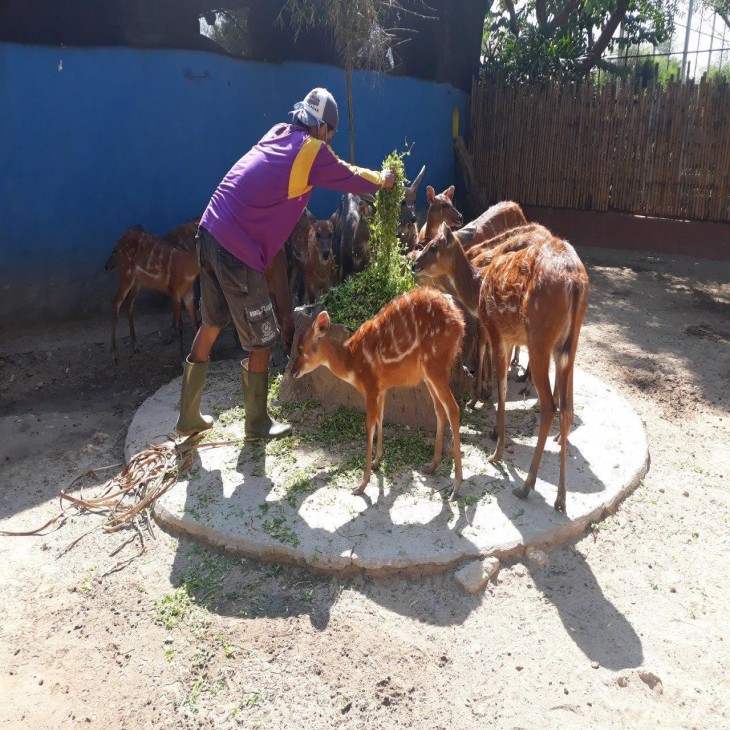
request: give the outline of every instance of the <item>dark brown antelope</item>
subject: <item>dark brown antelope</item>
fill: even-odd
[[[404,196],[401,202],[401,207],[397,232],[397,236],[401,241],[405,251],[410,251],[415,248],[418,240],[417,216],[416,211],[417,191],[424,176],[426,168],[424,164],[412,184],[404,189]]]
[[[517,497],[526,498],[534,487],[546,440],[557,410],[560,409],[561,470],[555,509],[565,512],[566,500],[565,473],[568,435],[573,415],[573,370],[579,335],[588,302],[589,281],[584,266],[571,245],[553,236],[533,239],[528,236],[514,236],[494,249],[491,262],[480,271],[474,268],[450,229],[444,226],[437,237],[426,246],[414,263],[414,269],[430,276],[447,276],[469,311],[477,310],[483,334],[479,346],[483,352],[490,342],[499,386],[496,428],[497,446],[489,461],[501,461],[505,444],[504,417],[509,353],[513,345],[528,345],[533,383],[537,391],[540,408],[539,434],[528,475],[522,487],[512,490]],[[550,387],[549,367],[551,355],[555,364],[557,404]]]
[[[130,227],[117,242],[105,266],[106,271],[117,268],[119,272],[119,288],[112,306],[112,325],[111,352],[116,363],[116,324],[119,311],[123,303],[127,310],[131,342],[135,353],[137,349],[133,318],[133,305],[140,288],[148,288],[166,293],[171,298],[175,325],[178,332],[181,358],[183,354],[181,306],[181,300],[196,331],[197,323],[193,305],[193,284],[200,271],[196,253],[174,247],[164,240],[144,230],[141,225]]]
[[[335,256],[337,272],[336,281],[341,283],[354,274],[363,270],[369,264],[369,236],[370,232],[368,221],[374,210],[375,197],[368,195],[357,196],[351,193],[347,193],[342,195],[338,209],[338,217],[333,234],[332,249]]]
[[[296,348],[291,370],[293,377],[299,377],[323,365],[339,378],[350,383],[364,396],[366,403],[367,446],[365,472],[361,483],[352,492],[361,495],[370,481],[374,433],[377,426],[377,446],[374,467],[378,467],[383,454],[382,439],[385,398],[388,389],[395,386],[414,386],[424,381],[433,401],[437,422],[437,429],[433,461],[424,471],[432,474],[441,460],[445,423],[447,419],[452,432],[455,473],[452,499],[458,495],[462,477],[459,426],[459,408],[449,386],[452,369],[463,338],[464,324],[463,316],[451,297],[429,287],[418,287],[392,300],[372,319],[364,323],[351,338],[345,340],[328,334],[330,319],[327,312],[321,312],[302,332]]]

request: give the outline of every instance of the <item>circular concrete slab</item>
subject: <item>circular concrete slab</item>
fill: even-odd
[[[349,493],[361,480],[365,449],[364,413],[346,408],[329,413],[314,399],[287,405],[285,417],[295,424],[295,436],[281,441],[255,445],[241,443],[198,450],[193,468],[154,505],[156,520],[172,530],[184,532],[213,546],[264,560],[293,562],[318,571],[439,572],[466,559],[515,554],[532,545],[555,544],[575,537],[610,511],[635,488],[649,467],[647,438],[640,418],[625,400],[597,378],[576,369],[574,426],[569,438],[567,477],[567,515],[553,510],[559,471],[559,447],[549,438],[534,491],[524,502],[512,495],[512,488],[523,483],[532,456],[539,415],[535,398],[525,399],[517,393],[521,384],[510,382],[506,416],[508,447],[502,465],[487,463],[495,445],[487,435],[494,422],[494,405],[488,402],[479,410],[462,409],[461,427],[464,475],[459,501],[450,504],[443,496],[451,485],[452,459],[447,459],[431,477],[418,469],[429,461],[434,442],[427,433],[395,424],[385,428],[383,470],[374,473],[363,497]],[[242,416],[239,362],[211,363],[202,411],[217,415],[216,427],[206,434],[206,440],[216,442],[242,438]],[[129,428],[125,449],[127,459],[152,443],[168,440],[178,415],[180,378],[161,388],[140,407]]]

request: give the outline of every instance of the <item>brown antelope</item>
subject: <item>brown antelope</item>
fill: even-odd
[[[330,218],[322,220],[315,220],[313,225],[314,231],[314,238],[310,239],[309,252],[304,269],[304,280],[310,305],[314,302],[318,293],[325,294],[333,285],[336,273],[335,257],[332,252],[332,238],[334,229],[339,213],[335,211]]]
[[[186,222],[177,226],[162,237],[174,247],[196,253],[196,237],[198,229],[199,217]]]
[[[437,194],[432,186],[427,186],[426,195],[429,206],[425,224],[421,227],[418,237],[418,243],[423,244],[438,234],[440,227],[444,223],[453,229],[460,227],[463,223],[463,217],[453,204],[455,186],[452,185],[441,193]]]
[[[499,251],[506,241],[511,241],[511,247],[523,246],[522,241],[526,245],[547,237],[552,237],[551,232],[539,224],[525,224],[508,230],[487,240],[477,244],[466,250],[466,254],[473,266],[480,271],[491,262],[495,254],[495,250]],[[491,363],[488,351],[484,357],[484,367],[481,375],[487,382],[486,393],[491,396]],[[531,390],[531,375],[529,362],[523,374],[515,378],[519,382],[526,382],[524,388],[518,392],[522,395],[528,395]],[[520,346],[516,345],[510,365],[519,365]]]
[[[275,310],[277,319],[281,332],[281,336],[284,347],[287,351],[291,348],[294,332],[294,322],[292,300],[287,288],[287,268],[285,255],[283,251],[276,254],[265,273],[268,289]],[[196,237],[199,222],[199,218],[195,218],[176,227],[166,234],[163,238],[177,248],[188,250],[197,256]],[[199,297],[199,292],[194,296]]]
[[[384,403],[387,390],[395,386],[414,386],[424,381],[433,401],[437,422],[437,429],[433,461],[424,471],[432,474],[441,461],[444,429],[447,418],[452,432],[455,473],[452,499],[458,495],[462,477],[459,426],[459,407],[450,389],[450,375],[464,335],[464,318],[451,297],[430,287],[418,287],[397,297],[383,308],[374,318],[366,322],[346,341],[328,334],[330,319],[327,312],[321,312],[301,333],[291,369],[293,377],[300,377],[321,365],[325,366],[337,377],[350,383],[365,397],[366,406],[367,451],[364,477],[352,494],[362,494],[370,480],[374,432],[377,425],[377,446],[374,467],[378,467],[383,454],[382,440]]]
[[[528,224],[519,204],[509,201],[503,201],[490,207],[477,218],[453,233],[471,257],[481,254],[499,244],[512,228]],[[434,286],[458,297],[445,276],[433,279],[419,271],[419,282]],[[444,207],[438,196],[429,196],[432,201],[429,211],[432,226],[447,215],[448,207]],[[486,383],[486,396],[491,396],[491,363],[488,352],[482,360],[484,372],[480,376],[479,383]],[[475,319],[474,326],[467,327],[467,343],[464,349],[468,352],[479,349],[478,342],[472,342],[470,333],[478,331],[476,320],[477,315],[475,311],[466,316]],[[519,347],[516,347],[511,362],[516,366],[519,362]],[[529,366],[524,375],[517,379],[522,381],[529,380]],[[471,402],[472,406],[476,401],[480,393],[475,389]],[[415,260],[418,251],[411,254],[411,258]],[[529,383],[522,392],[527,393],[529,389]],[[437,234],[439,225],[434,231],[432,227],[433,235]]]
[[[561,470],[555,509],[565,511],[566,494],[565,481],[567,438],[573,415],[573,370],[579,335],[588,302],[589,283],[585,268],[571,245],[553,236],[531,240],[529,236],[511,238],[495,249],[491,262],[480,271],[474,268],[452,232],[445,225],[437,237],[426,246],[414,263],[414,269],[430,276],[447,275],[468,310],[472,311],[476,308],[484,335],[480,339],[481,351],[490,343],[497,373],[499,397],[496,426],[497,446],[489,461],[501,461],[505,445],[504,418],[509,353],[513,345],[528,345],[533,383],[537,391],[540,408],[540,421],[538,438],[528,475],[522,487],[512,490],[517,497],[526,498],[534,487],[545,443],[556,412],[560,409]],[[551,355],[555,363],[557,404],[550,388],[549,367]]]
[[[193,284],[199,273],[198,259],[195,253],[173,247],[163,239],[145,231],[141,225],[128,228],[115,246],[105,266],[107,271],[118,267],[120,280],[118,292],[112,306],[112,327],[111,352],[116,363],[116,324],[119,310],[123,303],[127,310],[130,334],[133,350],[137,351],[136,338],[133,320],[133,305],[140,288],[148,288],[166,293],[171,298],[176,328],[178,332],[181,356],[183,356],[182,323],[180,304],[181,299],[196,331],[197,323],[193,305]]]
[[[335,259],[332,253],[332,236],[339,214],[337,210],[329,219],[317,220],[306,208],[295,227],[287,242],[290,249],[290,290],[296,291],[300,305],[303,301],[305,288],[310,304],[314,302],[318,292],[324,293],[328,291],[334,282],[335,272]]]
[[[502,201],[490,207],[476,219],[468,223],[454,233],[464,249],[468,251],[473,247],[487,242],[506,231],[528,224],[520,205],[511,201]]]
[[[551,232],[539,223],[529,223],[505,231],[489,239],[471,247],[464,252],[474,268],[481,269],[491,263],[496,252],[502,251],[502,247],[506,242],[511,241],[510,248],[520,245],[517,241],[523,242],[527,245],[543,238],[552,236]]]

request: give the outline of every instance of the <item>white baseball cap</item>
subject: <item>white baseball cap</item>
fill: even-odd
[[[316,126],[322,123],[326,123],[335,130],[338,125],[338,105],[330,92],[323,88],[314,88],[307,95],[304,100],[296,103],[290,113],[295,120],[307,126]]]

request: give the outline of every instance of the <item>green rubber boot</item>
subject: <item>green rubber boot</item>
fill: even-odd
[[[248,359],[241,361],[242,369],[242,379],[245,413],[245,441],[280,438],[289,435],[292,431],[292,425],[278,422],[270,417],[267,410],[268,384],[268,372],[262,373],[250,373],[248,369]]]
[[[200,414],[200,403],[208,369],[208,362],[200,363],[194,363],[186,359],[182,381],[180,414],[174,430],[181,436],[187,436],[204,431],[212,427],[214,419],[210,416]]]

